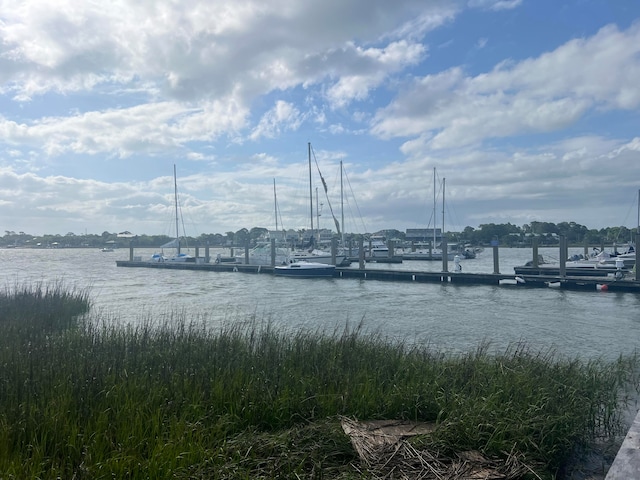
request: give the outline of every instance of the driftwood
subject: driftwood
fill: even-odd
[[[436,429],[435,424],[388,420],[360,422],[347,418],[341,418],[342,429],[350,438],[352,444],[367,471],[379,478],[405,480],[413,479],[436,480],[515,480],[521,478],[526,474],[535,475],[530,468],[519,459],[518,455],[509,454],[503,459],[489,459],[477,451],[458,452],[454,458],[442,456],[437,452],[416,449],[408,440],[415,435],[428,435]]]

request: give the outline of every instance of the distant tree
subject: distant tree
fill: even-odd
[[[250,237],[249,236],[249,231],[245,228],[243,228],[235,232],[234,239],[234,244],[237,246],[243,246],[246,244]]]
[[[266,228],[258,227],[253,227],[249,232],[249,237],[251,241],[251,242],[255,243],[262,235],[266,236],[269,232],[270,231]]]

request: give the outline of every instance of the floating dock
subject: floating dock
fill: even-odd
[[[640,272],[623,269],[612,274],[610,270],[601,269],[601,275],[593,275],[593,271],[585,273],[585,269],[576,273],[566,268],[567,250],[566,240],[561,237],[560,246],[561,265],[557,271],[551,272],[547,269],[540,269],[537,264],[538,254],[537,243],[533,247],[534,264],[530,271],[522,272],[516,266],[514,273],[508,274],[499,273],[499,250],[497,245],[493,245],[493,273],[464,273],[455,270],[458,266],[454,261],[454,272],[449,271],[446,255],[442,261],[442,272],[380,269],[366,269],[364,256],[359,257],[359,267],[336,267],[333,278],[351,278],[401,282],[440,283],[463,285],[498,285],[507,288],[553,288],[569,290],[625,292],[640,293]],[[243,264],[218,260],[211,262],[208,246],[205,249],[205,257],[199,257],[197,247],[195,258],[188,262],[176,262],[170,261],[160,262],[144,261],[139,257],[134,256],[134,249],[131,245],[129,259],[116,261],[117,267],[151,268],[222,272],[233,272],[274,274],[274,266]],[[272,262],[275,262],[275,243],[272,239]],[[640,259],[640,251],[636,251],[636,265]],[[391,250],[388,261],[392,261],[394,256]],[[335,254],[336,248],[334,244],[331,251]],[[248,246],[245,253],[248,259]],[[383,262],[385,258],[381,257],[379,261]],[[362,245],[359,251],[363,252]]]
[[[598,277],[591,276],[587,277],[548,275],[521,275],[493,273],[436,272],[374,269],[345,268],[337,267],[333,278],[353,278],[357,279],[402,282],[435,283],[443,283],[459,285],[499,285],[508,288],[556,288],[570,290],[597,291],[627,292],[640,293],[640,283],[628,275],[621,279],[608,276]],[[273,274],[274,267],[228,263],[182,262],[158,262],[122,260],[116,261],[117,267],[167,269],[217,272],[237,272],[259,274]]]

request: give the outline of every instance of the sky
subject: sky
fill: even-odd
[[[312,211],[316,227],[336,229],[332,214],[347,232],[362,233],[393,229],[441,227],[450,232],[491,223],[576,222],[591,229],[618,226],[637,227],[640,181],[640,3],[636,0],[215,0],[86,0],[0,0],[0,236],[9,231],[33,234],[97,234],[126,231],[151,235],[175,233],[175,188],[177,184],[181,228],[188,235],[234,232],[244,228],[309,229]]]

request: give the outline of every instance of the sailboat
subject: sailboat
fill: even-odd
[[[291,257],[292,261],[302,261],[327,264],[333,264],[332,253],[315,248],[316,241],[319,240],[319,233],[317,240],[314,240],[314,227],[313,216],[314,218],[313,201],[312,168],[311,163],[311,144],[309,141],[308,147],[309,188],[310,214],[312,247],[308,250],[298,251],[293,251]],[[346,255],[342,254],[337,254],[335,257],[335,265],[348,265],[349,261]],[[322,178],[322,182],[326,193],[326,184]],[[338,226],[337,221],[336,222],[336,226]]]
[[[267,242],[261,242],[248,252],[248,259],[246,258],[244,253],[236,255],[235,258],[236,262],[242,264],[269,266],[272,264],[272,260],[271,241]],[[290,263],[290,259],[291,253],[289,248],[278,245],[275,246],[275,265],[285,265]],[[278,208],[275,178],[273,182],[276,233],[278,230]]]
[[[433,173],[433,225],[433,238],[430,247],[417,250],[414,252],[407,252],[402,255],[403,260],[422,260],[441,261],[443,258],[443,251],[435,246],[437,242],[435,223],[436,225],[436,210],[437,206],[436,195],[437,184],[436,179],[436,169],[434,166]],[[444,236],[444,184],[445,180],[443,178],[443,187],[442,228],[442,233]],[[455,252],[447,252],[447,260],[454,260],[455,256]],[[441,243],[445,242],[441,239]]]
[[[181,252],[181,241],[179,233],[179,210],[178,199],[177,182],[176,167],[174,163],[174,198],[175,220],[175,238],[169,242],[161,246],[161,253],[154,253],[151,258],[151,262],[194,262],[197,260],[193,256]],[[164,254],[164,248],[171,249],[175,249],[175,253],[169,257]]]

